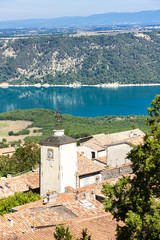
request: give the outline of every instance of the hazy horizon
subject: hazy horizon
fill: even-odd
[[[97,13],[84,16],[77,15],[69,16],[55,17],[37,18],[29,18],[23,19],[7,20],[0,20],[0,22],[16,21],[35,20],[51,19],[65,18],[76,17],[88,17],[94,15],[98,15],[110,13],[135,13],[149,11],[156,11],[160,10],[160,9],[155,9],[157,10],[146,10],[142,11],[126,12],[111,12]]]
[[[9,0],[0,0],[0,21],[28,20],[37,19],[45,19],[67,17],[78,17],[76,16],[83,17],[88,16],[96,14],[100,14],[118,12],[138,12],[145,11],[160,10],[160,0],[121,0],[123,1],[115,0],[98,0],[100,1],[94,0],[76,0],[78,1],[72,0],[13,0],[15,1]]]

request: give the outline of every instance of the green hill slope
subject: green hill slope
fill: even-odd
[[[147,116],[143,115],[139,116],[121,116],[117,117],[117,116],[93,117],[75,117],[71,115],[67,114],[62,114],[63,122],[63,127],[65,130],[65,134],[75,138],[78,138],[100,133],[105,133],[105,134],[117,132],[124,131],[136,128],[140,128],[143,131],[147,131],[147,127],[145,123],[145,120]],[[42,135],[37,137],[27,137],[26,139],[39,141],[39,140],[52,135],[54,127],[54,111],[46,109],[29,109],[27,110],[16,110],[9,112],[4,113],[0,113],[0,120],[25,120],[34,122],[28,127],[37,127],[41,128]]]
[[[130,33],[126,34],[111,35],[83,36],[76,37],[62,36],[50,36],[23,38],[0,39],[0,83],[5,82],[12,84],[33,84],[37,83],[62,84],[69,84],[77,81],[83,84],[90,84],[111,83],[118,82],[123,84],[150,83],[160,83],[160,31],[153,31],[145,33],[135,34]]]

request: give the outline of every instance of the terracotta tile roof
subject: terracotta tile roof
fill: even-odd
[[[13,147],[9,147],[7,148],[1,148],[0,151],[0,155],[8,154],[13,153],[15,152],[15,148]]]
[[[122,142],[128,139],[132,139],[136,138],[140,136],[143,137],[145,135],[142,131],[138,129],[134,129],[134,130],[127,131],[115,133],[106,135],[106,138],[104,144],[106,145],[114,143]]]
[[[131,138],[124,140],[127,142],[135,145],[144,144],[144,137],[143,136],[139,136],[137,137]]]
[[[91,196],[91,190],[96,186],[94,185],[90,186],[90,188],[79,189],[79,195],[77,200],[76,195],[77,195],[76,191],[77,189],[72,193],[63,193],[58,195],[56,202],[52,205],[46,204],[48,205],[43,205],[41,200],[21,206],[15,208],[18,212],[7,214],[0,218],[0,226],[2,226],[3,232],[3,236],[14,236],[18,234],[24,233],[31,232],[31,227],[33,224],[36,228],[50,228],[54,225],[64,223],[68,220],[64,216],[56,212],[54,207],[62,205],[71,212],[77,216],[75,219],[81,218],[82,219],[87,218],[91,216],[96,216],[100,214],[105,214],[104,210],[101,204]],[[83,206],[83,200],[87,201],[94,208],[89,208],[84,204]],[[13,219],[13,228],[9,224],[8,219]],[[96,185],[97,189],[99,186],[99,191],[101,190],[101,186]],[[84,192],[89,193],[89,194],[84,195]]]
[[[75,221],[70,220],[63,223],[64,227],[69,226],[69,229],[72,234],[77,237],[81,237],[82,235],[82,229],[83,229],[87,228],[92,240],[98,240],[96,239],[103,240],[115,240],[116,238],[116,231],[117,223],[109,213],[107,214],[99,215],[95,216],[91,216],[87,218],[83,219],[79,219],[79,218]],[[36,229],[32,232],[22,234],[18,234],[15,236],[17,236],[19,240],[27,240],[25,239],[32,240],[53,240],[54,238],[55,226],[52,227],[44,229]],[[122,223],[119,224],[122,225]]]
[[[106,215],[102,215],[95,217],[93,217],[86,219],[69,223],[69,227],[71,232],[76,233],[76,236],[80,237],[81,236],[82,229],[88,228],[88,233],[92,234],[91,235],[91,239],[94,240],[112,240],[116,239],[116,231],[117,223],[110,214],[104,214]]]
[[[107,162],[107,157],[105,156],[101,157],[95,159],[101,162],[106,164]]]
[[[119,132],[111,134],[106,134],[108,135],[102,134],[92,135],[92,138],[87,141],[82,143],[82,145],[84,145],[97,151],[101,151],[104,150],[106,145],[110,145],[111,144],[120,142],[131,139],[130,141],[132,142],[133,141],[134,143],[134,139],[140,138],[140,137],[142,138],[146,135],[139,129],[135,129],[131,130],[122,132]]]
[[[82,235],[82,229],[83,229],[87,228],[92,240],[98,240],[96,239],[103,240],[115,240],[116,238],[116,231],[117,223],[112,217],[110,213],[96,216],[91,216],[87,218],[83,219],[78,219],[75,221],[70,220],[63,223],[64,227],[69,226],[69,229],[72,234],[77,237],[81,237]],[[19,240],[24,240],[28,239],[29,240],[54,240],[54,237],[55,227],[49,227],[51,228],[41,229],[36,229],[32,232],[22,234],[18,234],[16,235]],[[119,224],[122,225],[122,223]]]
[[[16,177],[8,178],[7,178],[0,180],[0,198],[9,196],[10,195],[14,195],[15,192],[20,192],[27,191],[31,189],[39,188],[39,173],[37,172],[33,172],[35,173],[30,173],[21,175]]]
[[[90,139],[86,142],[85,142],[82,144],[92,149],[97,151],[101,151],[105,150],[105,148],[102,143],[101,143],[95,139],[93,138],[91,139]]]
[[[17,206],[13,208],[11,208],[15,211],[20,211],[28,209],[37,207],[41,207],[44,206],[43,203],[43,199],[40,199],[40,200],[26,204],[25,205]]]
[[[20,240],[28,239],[29,240],[47,240],[54,239],[53,234],[55,230],[55,225],[58,224],[69,225],[71,232],[77,236],[80,236],[82,228],[87,228],[90,234],[92,234],[92,239],[94,240],[101,239],[99,240],[115,239],[115,231],[117,223],[112,217],[109,213],[105,213],[104,209],[102,204],[95,199],[93,194],[93,190],[96,195],[100,195],[103,182],[100,183],[88,185],[82,188],[76,189],[66,189],[71,191],[69,193],[65,193],[59,194],[55,203],[51,204],[43,205],[41,200],[15,208],[18,212],[7,214],[2,217],[0,215],[0,239],[4,239],[3,240],[16,237]],[[73,218],[69,219],[61,212],[60,212],[55,209],[62,207],[73,214]],[[13,226],[11,226],[8,219],[13,219]],[[108,182],[115,182],[119,179],[112,179]],[[32,233],[31,226],[34,226],[34,230]]]
[[[99,135],[94,135],[92,136],[95,141],[103,146],[103,147],[107,144],[111,143],[112,141],[116,141],[116,140],[112,134],[104,135],[106,134],[97,134]]]
[[[68,221],[66,217],[62,214],[57,212],[56,209],[57,205],[45,205],[47,206],[27,208],[26,210],[21,210],[18,212],[7,214],[3,217],[3,223],[0,218],[0,224],[3,228],[3,235],[9,236],[13,236],[15,234],[27,233],[31,232],[31,226],[34,226],[35,229],[40,229],[49,228],[54,226],[57,224],[66,223],[64,222]],[[88,208],[79,201],[74,199],[70,202],[68,202],[64,203],[62,207],[64,207],[73,214],[74,214],[78,217],[74,217],[74,221],[79,218],[82,219],[87,218],[90,216],[96,216],[100,214],[105,214],[104,210],[99,202],[93,199],[89,201],[89,204],[94,207],[92,208]],[[10,227],[8,219],[12,219],[14,225]]]
[[[103,170],[104,168],[105,167],[101,166],[100,165],[95,163],[91,160],[86,157],[85,157],[79,153],[77,153],[78,169],[78,174],[80,175],[91,174],[89,173],[99,172]]]
[[[54,236],[55,228],[56,227],[50,227],[50,228],[38,230],[37,229],[32,232],[30,231],[29,233],[21,234],[17,234],[17,236],[18,240],[55,240]]]

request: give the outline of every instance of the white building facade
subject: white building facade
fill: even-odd
[[[77,147],[77,151],[81,154],[88,158],[89,159],[95,159],[106,156],[106,150],[104,146],[104,148],[100,147],[100,150],[94,149],[87,146],[81,145]]]
[[[129,143],[125,142],[123,142],[121,143],[112,144],[107,146],[106,145],[107,155],[107,166],[110,168],[115,167],[129,163],[130,163],[130,161],[127,157],[132,148]]]
[[[56,191],[57,193],[61,193],[65,191],[65,187],[70,186],[74,188],[76,188],[76,183],[77,161],[77,151],[76,140],[70,137],[64,135],[64,130],[54,130],[54,135],[45,139],[41,140],[41,152],[40,175],[40,192],[41,196],[45,196],[47,192],[52,191]]]

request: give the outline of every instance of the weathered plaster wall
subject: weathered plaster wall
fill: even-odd
[[[98,152],[94,150],[85,146],[78,146],[77,149],[78,152],[89,159],[92,159],[92,152],[95,152],[95,158],[99,157],[98,156],[97,153]]]
[[[127,155],[131,150],[131,148],[129,144],[125,143],[123,143],[119,144],[110,146],[107,146],[107,164],[110,168],[122,165],[123,164],[129,163],[130,161],[131,160],[127,159]]]
[[[40,194],[43,196],[45,196],[47,191],[53,190],[58,192],[59,190],[59,160],[58,162],[59,156],[59,148],[57,147],[55,147],[41,146],[41,157],[40,180]],[[54,156],[53,160],[48,159],[47,154],[47,149],[53,149],[53,152]]]
[[[82,176],[79,177],[79,187],[82,187],[87,185],[92,184],[96,182],[96,177],[99,177],[99,181],[101,181],[101,173],[96,174],[94,173],[92,174],[90,174]]]
[[[74,188],[76,188],[76,181],[77,163],[77,148],[76,143],[72,143],[68,144],[62,145],[60,147],[60,175],[61,183],[60,192],[64,192],[65,191],[65,187],[70,186]]]

